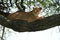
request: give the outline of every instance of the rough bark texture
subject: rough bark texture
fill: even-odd
[[[29,31],[27,32],[38,31],[45,30],[53,27],[56,26],[60,25],[60,14],[55,14],[57,15],[48,16],[50,17],[45,17],[45,18],[40,20],[40,19],[37,20],[33,22],[28,23],[27,21],[21,20],[8,21],[7,20],[5,17],[1,16],[0,17],[0,24],[4,26],[5,27],[10,28],[16,31],[20,32],[24,32]]]

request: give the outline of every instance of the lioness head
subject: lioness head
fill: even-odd
[[[32,11],[35,16],[39,16],[38,15],[40,12],[42,8],[33,8],[33,11]]]

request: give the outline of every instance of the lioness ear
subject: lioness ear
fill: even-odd
[[[34,6],[33,9],[35,9]]]
[[[34,9],[38,7],[33,7],[33,9]]]

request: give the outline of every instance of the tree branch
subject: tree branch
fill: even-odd
[[[18,1],[19,0],[15,0],[15,3],[17,7],[19,10],[20,11],[25,11],[25,6],[23,4],[23,0],[21,0],[21,3],[17,3]]]
[[[24,12],[25,10],[25,6],[23,5],[23,1],[25,0],[21,0],[21,4],[20,4],[23,9]]]
[[[37,20],[33,22],[28,23],[27,21],[21,20],[10,21],[6,21],[8,20],[4,17],[2,16],[0,16],[0,24],[4,26],[12,29],[19,32],[24,32],[29,31],[27,32],[35,31],[39,31],[48,29],[53,27],[56,26],[60,25],[60,14],[56,14],[48,17],[44,17],[46,18],[40,20],[40,19]]]
[[[13,0],[10,0],[11,8],[13,6],[12,1]]]
[[[1,40],[5,39],[4,38],[3,39],[5,31],[5,27],[3,27],[2,34]]]

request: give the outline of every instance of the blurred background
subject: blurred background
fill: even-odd
[[[0,11],[3,11],[3,12],[9,12],[9,13],[13,13],[17,11],[25,11],[25,12],[28,12],[33,10],[33,7],[41,7],[42,9],[39,16],[49,17],[48,16],[54,15],[54,14],[59,14],[60,13],[60,0],[0,0]],[[60,26],[55,26],[56,27],[50,28],[51,29],[43,30],[43,31],[37,31],[37,32],[15,32],[15,31],[13,31],[12,29],[9,29],[9,28],[5,28],[5,30],[4,30],[4,27],[2,25],[0,25],[0,40],[60,40]],[[4,30],[4,31],[3,31]]]

